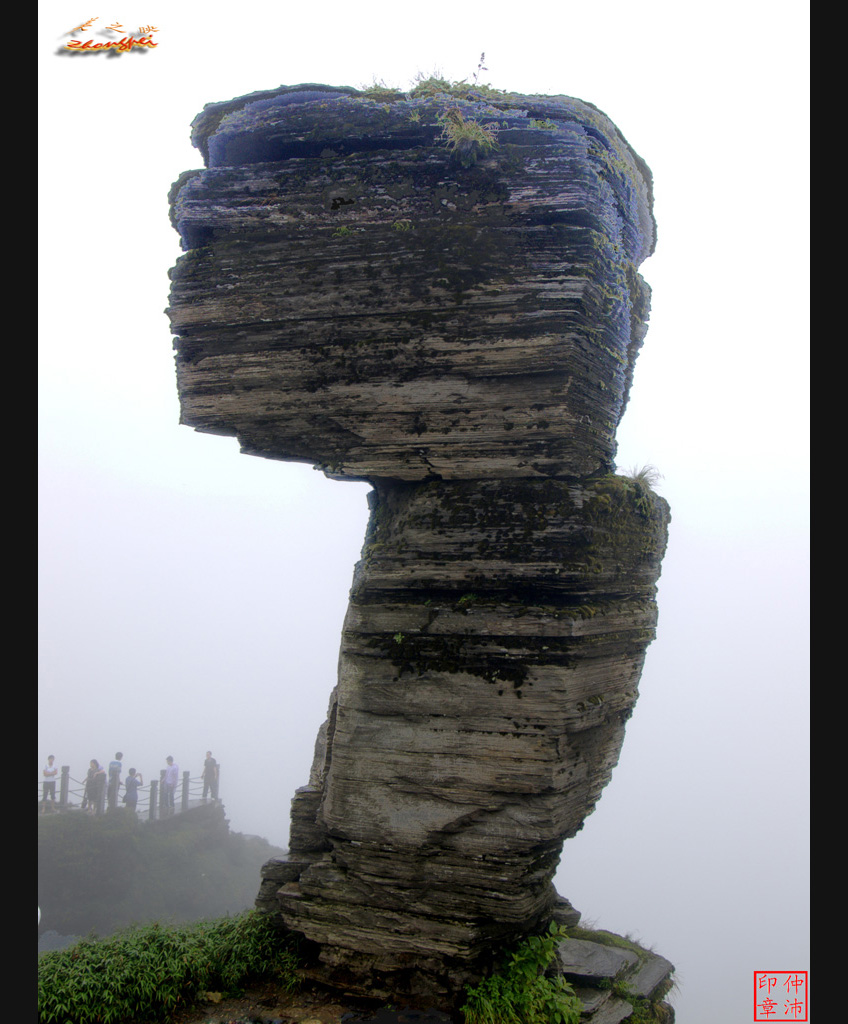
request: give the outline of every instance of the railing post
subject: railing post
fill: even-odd
[[[115,810],[118,806],[119,774],[110,768],[107,781],[107,804],[110,811]]]
[[[166,770],[164,769],[160,769],[159,802],[159,819],[163,818],[167,815],[168,811],[164,781]]]
[[[149,806],[148,815],[150,821],[155,821],[157,816],[156,814],[159,782],[153,779],[150,784]]]
[[[62,766],[60,780],[60,794],[59,805],[60,811],[67,810],[69,787],[69,766]]]
[[[182,795],[181,800],[181,811],[185,811],[188,809],[189,799],[189,781],[190,775],[189,771],[184,771],[183,774]]]

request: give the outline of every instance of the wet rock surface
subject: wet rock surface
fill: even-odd
[[[314,463],[334,478],[371,481],[371,516],[344,623],[338,675],[308,781],[293,799],[289,857],[266,865],[257,904],[315,946],[314,980],[380,998],[404,997],[448,1009],[497,946],[558,919],[579,917],[551,886],[564,839],[578,832],[610,778],[635,701],[646,648],[655,634],[656,586],[666,542],[669,507],[643,482],[614,475],[615,437],[646,328],[650,294],[637,268],[654,247],[650,172],[610,120],[589,104],[566,97],[443,95],[375,100],[351,90],[312,85],[284,88],[206,107],[192,129],[208,168],[184,174],[171,191],[171,216],[187,251],[172,271],[171,307],[182,421],[199,430],[236,436],[248,454]],[[488,126],[492,144],[450,144],[447,122]]]

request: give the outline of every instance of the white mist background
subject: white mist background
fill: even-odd
[[[563,93],[591,101],[611,117],[653,170],[659,246],[640,269],[653,291],[652,318],[619,436],[618,467],[655,464],[673,515],[658,596],[660,617],[618,769],[583,831],[565,845],[556,885],[591,922],[648,943],[676,963],[679,989],[673,998],[681,1024],[750,1021],[754,970],[808,970],[808,306],[808,12],[805,5],[722,1],[707,8],[660,2],[526,3],[517,8],[327,3],[295,9],[262,5],[127,3],[76,12],[55,0],[39,3],[40,348],[39,353],[40,624],[37,777],[49,752],[78,779],[93,756],[106,763],[118,749],[148,779],[157,776],[167,754],[197,776],[208,748],[222,764],[222,796],[232,828],[287,845],[289,800],[308,775],[313,745],[334,682],[341,626],[367,519],[367,485],[329,481],[311,468],[239,455],[237,441],[180,428],[167,305],[168,271],[181,252],[166,211],[168,186],[185,170],[203,165],[189,141],[189,124],[205,103],[301,81],[360,86],[376,78],[406,89],[417,72],[469,79],[485,51],[484,83],[524,93]],[[58,55],[70,29],[95,14],[103,24],[158,25],[157,50],[144,54]]]

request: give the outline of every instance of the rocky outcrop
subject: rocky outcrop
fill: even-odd
[[[585,937],[569,939],[559,945],[557,969],[570,983],[583,1005],[581,1020],[597,1024],[617,1024],[630,1018],[638,1007],[640,1021],[674,1024],[675,1012],[663,999],[672,987],[673,965],[666,959],[629,940],[605,931],[582,932]]]
[[[424,993],[447,999],[497,944],[548,922],[560,906],[551,882],[564,840],[578,831],[610,778],[637,695],[640,671],[656,623],[655,586],[666,541],[668,506],[644,483],[614,474],[615,436],[646,327],[650,292],[636,269],[654,247],[650,173],[611,122],[593,106],[569,98],[430,90],[374,97],[324,86],[297,86],[207,106],[192,127],[208,169],[183,175],[171,192],[172,219],[187,251],[172,272],[171,305],[182,421],[200,430],[237,436],[244,451],[266,457],[313,462],[334,478],[370,480],[371,517],[343,631],[338,677],[308,783],[294,797],[289,858],[269,865],[257,902],[317,945],[322,979],[372,994]]]

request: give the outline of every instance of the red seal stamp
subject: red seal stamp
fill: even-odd
[[[754,1022],[808,1022],[808,971],[754,971]]]

